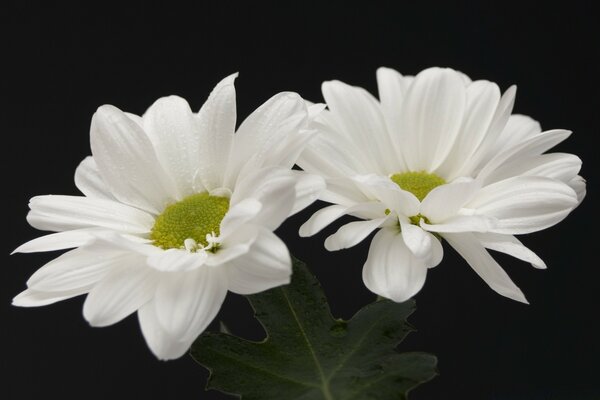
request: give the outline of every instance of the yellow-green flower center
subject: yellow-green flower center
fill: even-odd
[[[185,239],[193,239],[198,245],[207,246],[206,236],[210,234],[219,235],[219,226],[229,208],[229,198],[209,195],[208,193],[200,193],[191,195],[176,203],[169,205],[156,219],[150,235],[154,245],[163,249],[184,248]]]
[[[447,183],[444,179],[435,174],[424,171],[420,171],[418,172],[406,172],[393,174],[390,179],[398,185],[402,189],[413,193],[421,202],[430,191],[436,187]]]

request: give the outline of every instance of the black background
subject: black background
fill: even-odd
[[[113,5],[99,1],[79,6],[42,6],[27,2],[1,6],[2,67],[2,98],[3,255],[39,234],[25,222],[28,198],[38,194],[78,194],[73,182],[74,167],[89,153],[89,121],[97,106],[108,103],[140,115],[159,96],[178,94],[188,99],[194,110],[199,109],[212,87],[229,73],[240,71],[237,87],[239,120],[279,90],[297,91],[309,100],[320,101],[320,82],[335,78],[376,92],[375,69],[387,65],[409,75],[433,65],[454,67],[475,78],[496,81],[503,90],[515,82],[519,87],[515,112],[527,114],[541,121],[543,128],[569,128],[575,134],[556,150],[578,154],[584,161],[583,174],[588,180],[588,196],[581,207],[558,226],[522,239],[548,263],[549,269],[542,272],[509,257],[497,257],[532,302],[528,307],[494,294],[448,246],[443,263],[430,272],[425,288],[416,297],[419,310],[410,319],[419,331],[410,335],[399,349],[431,351],[439,357],[440,376],[412,393],[411,399],[590,399],[600,397],[597,383],[600,329],[598,321],[597,190],[594,173],[598,173],[598,65],[593,56],[598,50],[597,14],[592,11],[592,2],[566,2],[558,7],[542,1],[537,5],[480,2],[469,4],[395,2],[357,6],[346,3],[297,2],[292,5],[221,2],[192,8],[141,2]],[[225,399],[216,392],[203,392],[207,372],[187,356],[172,362],[158,362],[146,348],[134,316],[106,329],[90,328],[81,315],[82,297],[33,310],[11,307],[10,299],[24,289],[27,277],[56,254],[7,256],[0,269],[2,354],[0,396],[7,399],[60,398],[174,398]],[[320,204],[287,221],[279,231],[293,253],[308,262],[323,284],[335,315],[347,318],[374,297],[362,285],[360,274],[369,241],[351,250],[328,254],[321,245],[325,237],[339,227],[339,223],[311,239],[300,239],[296,233],[300,225]],[[229,296],[220,316],[236,333],[261,336],[242,297]]]

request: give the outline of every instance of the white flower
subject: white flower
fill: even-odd
[[[325,247],[331,251],[354,246],[381,227],[373,239],[363,271],[364,284],[373,292],[399,302],[410,298],[422,288],[428,269],[440,263],[443,255],[441,239],[445,239],[492,289],[514,300],[526,302],[524,295],[485,249],[502,252],[528,262],[537,268],[545,268],[544,262],[512,235],[538,231],[559,223],[585,196],[585,182],[578,174],[582,161],[574,155],[560,153],[542,154],[571,135],[567,130],[541,131],[540,125],[529,117],[511,114],[516,90],[512,86],[501,96],[498,86],[490,81],[472,81],[463,74],[450,69],[431,68],[423,71],[415,77],[403,76],[391,69],[380,68],[377,73],[380,102],[362,88],[350,86],[338,81],[324,82],[322,89],[328,108],[315,119],[314,128],[321,132],[308,146],[298,163],[304,170],[327,177],[328,188],[321,199],[335,204],[317,211],[300,229],[301,236],[312,235],[343,215],[348,214],[366,220],[347,223],[325,241]]]
[[[82,161],[75,174],[75,183],[85,196],[38,196],[31,200],[28,221],[34,228],[58,232],[29,241],[14,252],[35,252],[75,248],[40,268],[27,282],[28,289],[15,297],[13,304],[20,306],[39,306],[88,293],[82,312],[92,326],[109,326],[137,311],[142,332],[153,353],[162,360],[180,357],[217,314],[228,290],[242,294],[255,293],[290,282],[291,260],[286,246],[273,232],[286,218],[314,201],[325,185],[321,177],[290,170],[299,153],[315,132],[304,129],[312,115],[323,107],[311,106],[310,110],[296,93],[279,93],[246,118],[234,135],[236,116],[234,74],[219,82],[198,114],[192,113],[186,101],[176,96],[162,98],[155,102],[141,118],[108,105],[100,107],[93,117],[91,125],[91,145],[93,156]]]

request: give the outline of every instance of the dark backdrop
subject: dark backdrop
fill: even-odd
[[[560,225],[523,239],[548,262],[549,269],[541,272],[507,256],[498,258],[531,301],[529,307],[494,294],[453,251],[448,250],[442,264],[430,272],[425,288],[416,296],[418,310],[410,320],[419,329],[402,344],[400,349],[429,351],[439,355],[439,377],[412,393],[411,399],[590,399],[600,395],[597,382],[599,348],[597,234],[597,188],[594,173],[598,173],[598,66],[592,55],[598,51],[597,19],[590,2],[564,2],[560,7],[544,2],[534,6],[486,2],[463,5],[394,2],[356,7],[345,3],[305,2],[264,6],[249,1],[241,5],[226,1],[190,8],[141,2],[115,5],[95,1],[88,6],[41,6],[26,2],[1,7],[2,66],[9,69],[1,76],[2,125],[3,229],[2,252],[5,256],[19,244],[40,234],[25,223],[28,198],[38,194],[78,194],[73,182],[74,167],[89,153],[89,121],[97,106],[108,103],[139,114],[159,96],[181,94],[197,111],[214,85],[223,77],[238,70],[238,114],[241,118],[279,90],[297,91],[310,100],[320,101],[320,82],[335,78],[376,91],[375,69],[386,65],[411,75],[428,66],[450,66],[475,77],[497,81],[503,90],[515,82],[519,87],[515,110],[540,120],[544,128],[570,128],[576,133],[556,150],[575,153],[584,160],[583,175],[589,179],[588,196],[583,205]],[[23,289],[28,275],[57,254],[13,255],[2,262],[0,295],[2,344],[0,397],[10,399],[59,398],[63,399],[164,398],[225,399],[221,394],[203,391],[207,373],[187,356],[172,362],[158,362],[145,346],[134,317],[104,329],[90,328],[81,315],[82,297],[34,310],[11,307],[10,300]],[[350,250],[330,254],[322,248],[322,242],[339,224],[310,239],[299,239],[296,229],[320,204],[287,221],[279,232],[294,253],[308,262],[323,284],[336,316],[348,317],[374,297],[362,285],[360,273],[369,242]],[[244,299],[230,295],[220,316],[236,333],[261,336]]]

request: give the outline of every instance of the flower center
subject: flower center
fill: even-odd
[[[430,191],[436,187],[447,183],[444,179],[435,174],[429,173],[425,171],[421,171],[417,172],[409,172],[397,173],[390,176],[390,179],[402,189],[413,193],[421,202]]]
[[[207,235],[218,236],[220,224],[229,208],[229,198],[209,195],[208,193],[197,193],[189,196],[178,202],[166,207],[162,214],[157,217],[150,235],[154,245],[163,249],[180,248],[187,248],[186,240],[191,239],[196,243],[202,246],[208,246]]]

